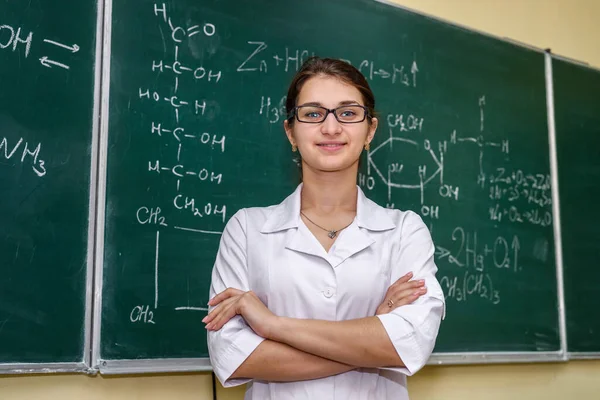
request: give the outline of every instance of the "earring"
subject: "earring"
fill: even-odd
[[[370,149],[370,144],[371,143],[367,142],[364,147],[366,151],[369,151]]]
[[[297,152],[297,150],[298,150],[296,145],[294,144],[292,144],[292,152]]]

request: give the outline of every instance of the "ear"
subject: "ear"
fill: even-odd
[[[376,118],[372,118],[371,120],[371,124],[369,125],[369,129],[366,142],[367,141],[369,144],[373,139],[378,126],[378,119]]]
[[[293,136],[293,131],[291,125],[290,125],[288,120],[285,120],[284,123],[284,129],[287,137],[291,145],[295,145],[297,143],[296,142]]]

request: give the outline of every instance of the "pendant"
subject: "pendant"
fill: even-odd
[[[332,239],[334,239],[336,236],[337,235],[337,231],[333,230],[328,232],[328,237]]]

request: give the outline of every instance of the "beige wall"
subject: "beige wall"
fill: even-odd
[[[399,4],[501,37],[507,37],[542,48],[550,47],[555,53],[587,62],[600,68],[600,25],[597,21],[600,14],[600,1],[596,0],[394,0]],[[568,363],[482,366],[428,367],[409,380],[411,400],[501,400],[533,400],[600,399],[600,361],[573,361]],[[111,399],[115,400],[192,399],[197,400],[212,399],[211,379],[208,373],[153,376],[143,376],[110,378],[65,375],[0,377],[0,399],[39,400]],[[217,396],[221,400],[243,399],[242,388],[224,390],[220,388]]]
[[[600,67],[600,46],[597,42],[600,38],[600,27],[598,21],[600,14],[600,1],[596,0],[386,0],[418,11],[497,36],[510,38],[543,49],[550,48],[554,53],[584,62],[596,67]]]

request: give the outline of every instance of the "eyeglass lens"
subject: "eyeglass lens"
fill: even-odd
[[[366,110],[360,106],[350,105],[348,106],[342,106],[335,109],[334,114],[336,118],[339,122],[352,123],[362,122],[366,116]],[[328,112],[326,108],[315,106],[300,106],[297,110],[297,117],[300,122],[315,123],[323,122],[326,119]]]

